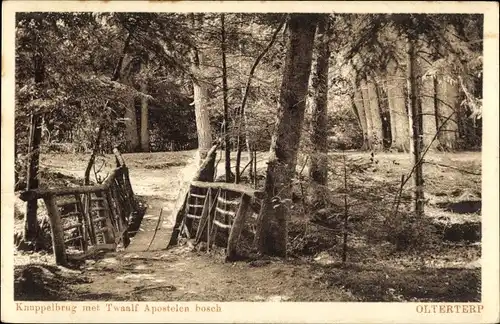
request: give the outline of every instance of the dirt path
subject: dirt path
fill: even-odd
[[[325,292],[316,278],[322,275],[316,271],[309,271],[309,266],[303,263],[275,261],[223,263],[221,256],[210,256],[205,253],[196,253],[189,251],[189,247],[182,246],[164,250],[171,234],[173,223],[171,215],[177,196],[178,189],[175,185],[179,180],[181,167],[173,167],[165,170],[134,170],[131,174],[131,180],[136,194],[144,198],[148,207],[139,231],[125,251],[109,254],[97,261],[87,261],[83,274],[88,278],[87,282],[73,285],[77,299],[90,300],[187,301],[291,301],[295,300],[306,301],[323,300],[340,301],[354,300],[348,293],[336,289]],[[162,209],[162,219],[157,222]],[[159,230],[154,235],[157,224]],[[152,180],[157,181],[154,185]]]
[[[333,301],[354,300],[350,294],[339,289],[330,289],[326,291],[317,278],[323,274],[317,271],[310,271],[310,265],[297,262],[269,261],[226,263],[222,262],[222,256],[211,256],[204,253],[191,252],[186,245],[164,251],[170,237],[174,220],[171,214],[178,196],[180,183],[185,174],[186,165],[193,161],[189,158],[178,165],[163,167],[153,161],[142,162],[135,157],[135,162],[130,166],[130,176],[134,191],[147,205],[147,209],[138,232],[124,251],[109,253],[99,260],[87,260],[82,272],[87,279],[71,286],[75,294],[70,298],[81,300],[128,300],[161,301],[175,300],[180,301],[258,301],[329,300]],[[71,169],[54,161],[50,163],[49,168],[82,177],[80,165]],[[223,164],[219,164],[218,174],[222,171]],[[159,221],[160,211],[162,216]]]
[[[78,299],[87,300],[128,300],[151,301],[311,301],[319,300],[326,301],[344,301],[355,300],[350,294],[339,289],[326,289],[317,279],[323,274],[317,271],[310,271],[309,266],[305,264],[278,261],[272,262],[252,262],[224,263],[204,253],[195,253],[187,251],[185,247],[177,247],[166,251],[144,252],[128,252],[109,254],[94,264],[90,262],[84,273],[88,277],[90,282],[73,286],[78,294]]]
[[[139,231],[133,239],[127,250],[128,252],[150,251],[161,250],[165,248],[170,238],[171,231],[175,221],[172,215],[176,200],[179,194],[180,186],[183,177],[189,177],[185,169],[193,168],[194,154],[190,157],[187,157],[180,166],[172,162],[173,166],[157,169],[150,169],[140,165],[134,166],[130,171],[131,182],[133,186],[135,194],[141,196],[146,202],[148,206]],[[224,163],[222,159],[217,166],[217,174],[224,174]],[[260,163],[266,162],[262,157]],[[126,153],[124,158],[127,160]],[[159,164],[149,164],[152,165],[161,165]]]
[[[131,181],[133,185],[134,191],[137,195],[143,198],[147,205],[146,212],[142,221],[140,229],[132,239],[130,244],[126,250],[130,252],[152,251],[164,249],[168,243],[174,222],[171,215],[177,198],[182,167],[171,167],[171,168],[159,170],[142,170],[131,173]]]

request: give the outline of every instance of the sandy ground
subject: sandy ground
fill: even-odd
[[[134,191],[148,206],[140,228],[127,249],[106,255],[96,260],[87,260],[80,272],[87,279],[71,285],[72,294],[60,298],[76,300],[128,300],[159,301],[180,300],[203,301],[353,301],[361,298],[343,285],[329,283],[328,278],[332,273],[343,276],[350,270],[333,268],[331,257],[318,255],[315,262],[301,258],[285,260],[265,260],[229,263],[224,263],[221,255],[209,255],[203,252],[193,252],[186,246],[179,246],[165,251],[173,226],[172,213],[182,182],[192,174],[195,151],[177,153],[133,154],[124,156],[130,169],[130,176]],[[438,260],[431,256],[427,261],[422,259],[419,265],[405,257],[393,264],[391,271],[423,266],[444,269],[451,267],[472,270],[479,268],[478,247],[474,247],[471,253],[459,261],[453,256]],[[64,157],[53,155],[44,155],[41,164],[55,171],[82,177],[86,161],[86,156],[76,157],[70,165]],[[403,169],[409,167],[409,158],[400,154],[386,154],[376,168],[383,168],[384,162],[390,168],[397,163]],[[479,154],[434,157],[433,161],[444,161],[448,163],[459,160],[471,164],[477,169]],[[365,176],[374,182],[384,180],[387,175],[374,171]],[[265,167],[265,153],[259,159],[259,168]],[[223,161],[219,161],[217,174],[223,174]],[[366,154],[353,153],[350,157],[354,159],[359,155],[366,158]],[[387,262],[380,261],[381,270],[387,268]],[[376,255],[367,263],[378,264]],[[112,168],[112,158],[108,155],[107,160]],[[400,176],[391,174],[396,179]],[[394,297],[394,301],[401,297]]]
[[[133,159],[123,155],[129,166],[131,181],[135,194],[145,201],[147,209],[139,230],[126,250],[115,253],[109,253],[102,259],[87,261],[82,274],[87,278],[84,282],[71,285],[74,292],[73,296],[68,298],[80,300],[147,300],[234,301],[283,301],[292,300],[310,301],[319,300],[342,301],[355,300],[349,293],[340,289],[323,290],[321,283],[316,280],[322,273],[312,273],[306,263],[295,261],[275,261],[224,263],[221,255],[212,255],[190,252],[188,246],[181,246],[165,250],[171,234],[174,221],[171,214],[179,193],[179,187],[184,177],[190,177],[189,169],[194,160],[194,152],[189,152],[180,159],[176,155],[176,161],[186,165],[163,167],[162,162],[141,160],[141,156],[135,155]],[[82,177],[83,162],[74,164],[69,169],[66,161],[47,159],[42,163],[53,170]],[[218,165],[218,174],[223,173],[223,162]],[[260,166],[265,163],[262,159]]]

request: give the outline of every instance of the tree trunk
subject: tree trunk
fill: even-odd
[[[390,122],[391,134],[391,149],[395,150],[400,151],[397,147],[396,140],[398,136],[397,131],[398,133],[397,121],[395,120],[396,116],[394,109],[394,103],[391,101],[394,100],[390,97],[395,95],[393,94],[394,88],[394,84],[393,86],[395,76],[391,74],[391,66],[390,62],[387,67],[388,72],[386,82],[386,90],[388,105]]]
[[[241,112],[240,110],[240,115],[244,115],[243,116],[245,143],[246,147],[248,156],[248,163],[250,164],[249,173],[249,177],[252,183],[255,183],[254,177],[256,176],[253,166],[254,162],[254,155],[252,149],[252,145],[250,137],[249,126],[249,122],[247,114],[247,110],[244,106]],[[241,55],[239,59],[239,67],[242,72],[243,68],[243,56],[245,47],[243,42],[239,42],[239,49]],[[240,90],[242,101],[245,96],[246,90],[243,80],[240,79],[241,88]],[[244,15],[240,15],[240,28],[244,27]],[[275,36],[272,40],[274,42],[276,38]],[[280,31],[282,27],[280,24]]]
[[[423,216],[424,210],[424,198],[422,160],[423,141],[422,134],[422,114],[421,107],[418,103],[417,93],[416,74],[415,76],[416,56],[414,46],[414,36],[409,34],[407,42],[407,60],[408,64],[407,73],[409,111],[409,118],[411,129],[412,144],[411,149],[412,163],[415,169],[413,175],[413,179],[415,188],[414,195],[414,210],[417,217]]]
[[[328,159],[327,155],[328,151],[327,121],[328,87],[329,57],[330,57],[329,40],[327,35],[329,27],[328,19],[328,15],[324,15],[318,23],[317,33],[318,33],[316,50],[317,52],[316,68],[312,80],[312,86],[314,94],[312,105],[312,130],[311,141],[313,151],[311,157],[311,162],[309,170],[310,179],[317,184],[322,185],[327,185],[328,165]]]
[[[125,120],[125,136],[127,147],[128,152],[135,152],[140,149],[140,145],[139,132],[137,125],[137,119],[135,99],[134,95],[130,94],[125,98],[127,103],[125,110],[124,116]],[[121,70],[119,76],[121,82],[131,87],[132,87],[132,83],[131,79],[132,75],[132,57],[129,55],[124,55],[122,62]]]
[[[457,149],[458,126],[457,122],[458,116],[457,112],[460,106],[459,97],[459,87],[458,83],[451,83],[448,77],[438,76],[436,84],[436,94],[438,122],[438,127],[441,127],[440,131],[438,135],[440,148],[446,151],[451,151]],[[446,119],[452,114],[454,114],[447,122]]]
[[[424,40],[422,40],[419,46],[421,50],[419,54],[419,58],[417,60],[417,64],[416,69],[419,71],[415,73],[421,77],[421,84],[419,94],[419,104],[421,105],[423,125],[423,144],[425,148],[430,145],[429,150],[436,150],[438,143],[438,141],[431,142],[437,132],[436,117],[435,94],[435,86],[434,77],[430,76],[426,76],[427,71],[432,67],[430,63],[433,59],[432,55],[424,54],[425,53],[429,53],[432,49],[426,45]]]
[[[353,109],[355,109],[359,121],[360,127],[362,131],[363,140],[363,144],[360,150],[365,150],[369,149],[368,141],[367,124],[366,110],[365,109],[363,100],[362,91],[360,88],[360,83],[357,73],[355,69],[353,69],[352,82],[353,92],[352,97],[352,101]]]
[[[87,165],[84,175],[84,185],[90,185],[90,173],[91,169],[94,164],[96,156],[99,150],[102,133],[105,126],[106,120],[105,116],[108,109],[109,104],[109,100],[107,100],[103,108],[104,108],[102,113],[99,119],[96,138],[92,146],[92,152]],[[128,48],[129,48],[131,39],[133,34],[132,30],[130,30],[124,44],[121,54],[113,72],[111,79],[111,81],[115,81],[119,80],[122,75],[124,71],[124,66],[128,66],[130,61],[124,64],[124,62]],[[89,206],[90,201],[86,200],[86,205]]]
[[[367,83],[368,90],[370,112],[372,125],[373,129],[373,140],[372,144],[373,146],[373,150],[381,150],[383,147],[383,139],[384,139],[382,122],[380,110],[379,106],[378,95],[375,81],[372,77]]]
[[[360,150],[364,150],[368,149],[367,127],[367,123],[365,111],[363,104],[363,101],[361,93],[358,89],[354,88],[353,102],[353,106],[356,111],[359,120],[361,131],[362,129],[363,137],[363,144]]]
[[[440,148],[445,151],[452,151],[458,149],[459,127],[459,120],[463,117],[460,105],[460,84],[458,76],[453,72],[451,73],[438,75],[436,85],[436,90],[437,124],[441,129],[438,136],[439,140]],[[456,28],[452,25],[448,25],[446,29],[446,38],[455,38],[457,34]],[[450,60],[450,52],[443,46],[441,46],[440,51],[442,56]],[[450,64],[460,64],[457,62],[451,61]],[[447,117],[452,116],[451,119]]]
[[[140,134],[141,150],[144,152],[150,152],[150,147],[149,124],[149,112],[148,99],[144,97],[141,97],[141,128]],[[141,86],[143,86],[141,90],[145,95],[148,90],[147,85],[147,81],[144,81]]]
[[[308,81],[310,74],[315,30],[318,16],[314,14],[292,14],[288,23],[288,30],[287,51],[280,93],[280,102],[277,121],[271,145],[265,187],[267,196],[263,202],[257,222],[258,228],[256,235],[256,244],[260,252],[281,256],[286,256],[287,233],[287,219],[286,208],[280,207],[279,200],[291,198],[291,182],[295,172],[298,151],[305,109],[305,99],[307,95]]]
[[[227,183],[232,182],[231,175],[231,161],[230,140],[228,132],[229,128],[229,115],[228,92],[227,77],[226,54],[226,45],[225,22],[225,15],[221,13],[221,41],[222,63],[222,82],[223,100],[224,116],[223,114],[224,122],[224,137],[225,159],[225,179]],[[236,181],[238,184],[240,177],[240,170],[239,159],[236,166]]]
[[[95,159],[99,151],[100,143],[104,127],[102,123],[100,123],[100,124],[97,131],[96,137],[93,143],[92,144],[92,152],[88,162],[87,165],[86,169],[84,173],[84,185],[90,185],[90,174],[92,167],[95,163]],[[106,102],[105,107],[109,104]],[[90,201],[87,202],[90,203]]]
[[[193,51],[192,72],[194,76],[193,81],[193,91],[196,123],[198,139],[198,160],[200,164],[205,158],[212,145],[212,137],[209,112],[207,103],[208,97],[208,90],[201,69],[205,61],[203,53],[196,48]],[[195,17],[193,13],[192,19],[195,28],[200,28],[202,24],[202,16]]]
[[[38,170],[39,172],[39,155],[41,139],[41,116],[37,113],[33,113],[31,116],[29,144],[28,149],[28,164],[27,175],[26,190],[30,190],[37,189],[39,185]],[[26,205],[26,212],[24,220],[24,240],[26,242],[35,240],[37,236],[39,226],[37,220],[37,200],[29,200]]]
[[[457,149],[458,126],[456,121],[458,117],[457,111],[459,106],[459,95],[457,86],[451,83],[444,78],[438,78],[436,92],[437,103],[438,121],[440,127],[444,123],[446,118],[455,112],[455,115],[447,121],[445,125],[441,129],[439,136],[439,140],[441,148],[447,151]]]
[[[28,152],[28,166],[27,173],[26,190],[38,189],[39,184],[39,159],[41,139],[42,136],[41,131],[42,116],[37,112],[33,112],[31,116],[30,134]],[[39,226],[37,220],[37,200],[32,200],[27,202],[26,207],[26,212],[24,220],[24,229],[23,238],[26,242],[35,240],[38,234]],[[45,75],[45,68],[42,55],[40,48],[36,48],[33,60],[34,68],[34,81],[37,88],[43,83]],[[39,27],[40,23],[38,20],[35,25]]]
[[[368,92],[367,83],[365,79],[361,79],[360,84],[361,90],[362,102],[365,114],[366,120],[366,147],[369,151],[373,149],[373,127],[371,114],[370,103]]]
[[[390,62],[388,68],[388,75],[389,79],[387,87],[387,94],[390,113],[391,131],[391,135],[392,139],[391,148],[398,151],[408,152],[410,144],[409,135],[408,115],[406,105],[405,88],[406,78],[402,69],[396,67],[396,63]]]
[[[137,151],[140,145],[139,141],[139,137],[137,125],[137,119],[135,102],[135,98],[132,96],[130,96],[127,101],[127,105],[125,108],[125,135],[127,142],[129,152],[133,152]]]
[[[436,150],[438,142],[436,141],[432,142],[433,139],[437,131],[436,118],[434,79],[431,77],[426,77],[422,82],[421,92],[419,96],[420,100],[420,104],[422,108],[423,130],[423,144],[425,147],[429,146],[429,150]]]

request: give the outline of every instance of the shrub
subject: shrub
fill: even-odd
[[[415,217],[413,213],[407,213],[403,212],[395,217],[388,216],[384,223],[385,229],[384,231],[386,240],[394,245],[397,251],[419,251],[424,250],[438,243],[441,239],[440,235],[436,227],[429,218],[425,217],[419,218]]]

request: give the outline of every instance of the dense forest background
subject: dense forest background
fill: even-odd
[[[198,146],[196,129],[194,92],[203,89],[202,104],[208,111],[210,130],[214,138],[224,132],[230,135],[230,146],[234,151],[240,126],[242,99],[246,96],[243,110],[245,133],[248,147],[262,151],[269,149],[279,98],[279,88],[285,57],[287,26],[283,26],[284,16],[279,14],[235,14],[114,13],[18,13],[16,35],[16,160],[20,166],[26,158],[30,119],[33,113],[42,112],[42,151],[61,152],[90,152],[102,118],[106,120],[102,138],[102,150],[109,152],[116,144],[125,152],[173,151],[193,149]],[[416,31],[417,75],[419,82],[418,103],[422,109],[424,143],[430,143],[435,134],[439,133],[431,149],[448,151],[463,150],[479,150],[481,146],[482,54],[482,15],[411,15],[377,15],[341,14],[328,16],[328,26],[323,31],[328,42],[326,69],[328,75],[327,118],[328,149],[351,149],[408,151],[410,143],[406,101],[407,94],[406,31],[408,25]],[[314,76],[311,72],[311,89],[308,94],[304,131],[311,132],[311,114],[314,109]],[[249,75],[253,74],[246,94]],[[304,136],[304,148],[310,136]],[[223,123],[225,111],[228,118],[227,123]],[[446,119],[451,112],[456,112],[452,118]],[[314,59],[313,72],[318,64]]]

